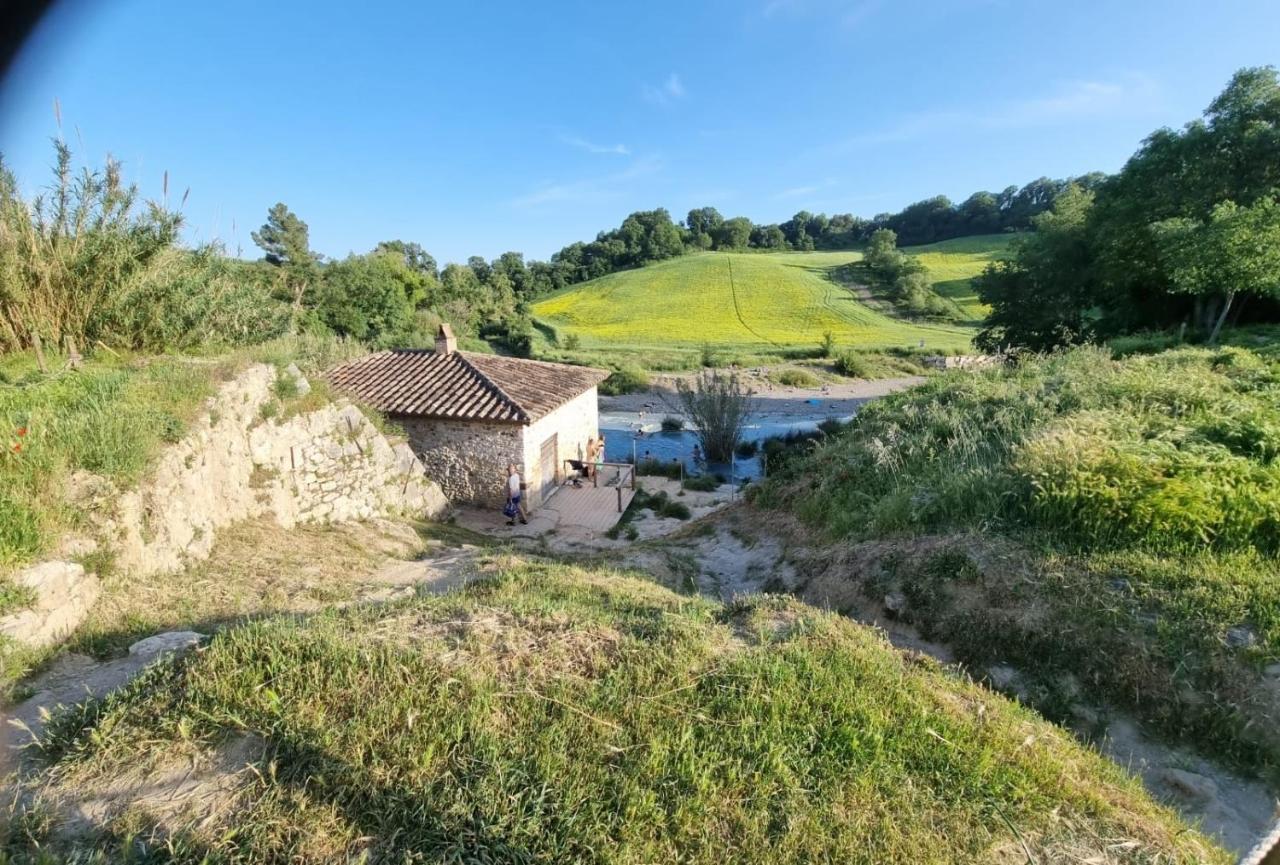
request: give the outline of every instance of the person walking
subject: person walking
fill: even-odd
[[[522,481],[521,476],[515,464],[509,464],[506,482],[507,503],[503,511],[508,518],[507,525],[514,526],[517,515],[521,524],[527,524],[527,513],[522,502]]]

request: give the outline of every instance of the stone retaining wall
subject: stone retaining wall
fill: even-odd
[[[283,420],[264,416],[263,407],[273,401],[277,372],[272,366],[254,365],[220,388],[185,438],[165,450],[139,488],[121,493],[104,478],[81,472],[72,478],[67,495],[90,517],[92,539],[79,538],[63,544],[64,550],[92,548],[95,542],[109,546],[121,571],[138,576],[177,570],[210,554],[218,529],[242,519],[269,516],[286,528],[302,523],[345,521],[401,512],[425,518],[438,516],[449,504],[407,442],[391,443],[354,405],[341,401]],[[97,580],[78,565],[63,561],[40,563],[19,573],[14,579],[36,591],[35,607],[0,619],[0,634],[33,643],[48,643],[75,628],[97,594]],[[295,369],[290,369],[303,393],[310,387]]]

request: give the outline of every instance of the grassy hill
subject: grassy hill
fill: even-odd
[[[729,352],[770,355],[813,349],[829,330],[840,349],[875,350],[919,348],[947,354],[968,349],[973,332],[972,327],[909,321],[864,304],[851,290],[832,279],[834,270],[861,258],[859,251],[753,254],[711,253],[688,255],[635,270],[616,273],[572,287],[537,302],[532,311],[544,328],[537,348],[544,352],[564,349],[576,339],[583,351],[674,351],[694,354],[704,343]],[[920,247],[942,291],[975,317],[983,314],[966,282],[1007,246],[1008,237],[998,235]]]
[[[1033,713],[927,661],[900,654],[874,631],[791,600],[758,598],[727,606],[679,594],[612,572],[499,555],[482,564],[484,579],[459,593],[301,617],[281,617],[230,627],[203,649],[153,671],[113,697],[61,717],[43,746],[52,766],[33,783],[37,814],[11,823],[8,850],[82,855],[74,861],[259,862],[755,862],[1227,862],[1227,855],[1154,802],[1121,770]],[[70,841],[58,815],[88,801],[106,818],[77,824],[89,836]]]
[[[1044,711],[1067,721],[1080,683],[1130,709],[1147,721],[1272,778],[1280,777],[1280,695],[1266,684],[1263,671],[1280,657],[1280,461],[1280,352],[1272,332],[1238,333],[1239,345],[1215,349],[1184,347],[1149,356],[1114,359],[1106,349],[1086,348],[981,373],[948,374],[863,408],[847,430],[771,480],[758,502],[796,513],[818,532],[809,541],[829,548],[834,564],[816,571],[814,594],[878,599],[896,590],[909,599],[912,618],[930,638],[949,643],[962,660],[977,667],[1006,662],[1027,673],[1027,689]]]
[[[955,302],[964,314],[975,322],[982,320],[990,310],[977,297],[972,286],[972,278],[982,272],[989,263],[1010,254],[1010,245],[1017,236],[1012,234],[998,234],[954,239],[937,243],[905,248],[906,252],[916,256],[928,268],[930,281],[935,292]]]

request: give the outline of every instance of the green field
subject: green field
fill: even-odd
[[[946,353],[968,350],[973,333],[973,326],[910,321],[866,305],[832,276],[839,267],[862,259],[859,251],[802,253],[701,253],[613,274],[566,289],[535,303],[532,312],[541,325],[542,348],[564,348],[576,338],[584,350],[640,351],[654,349],[695,351],[702,345],[767,355],[814,347],[829,330],[842,350],[926,349]],[[957,240],[906,251],[922,252],[942,291],[976,320],[984,314],[967,282],[1009,243],[1005,235]]]
[[[959,238],[932,244],[904,248],[906,252],[916,256],[928,268],[930,281],[935,291],[956,303],[963,313],[976,322],[984,318],[990,309],[979,301],[972,286],[972,278],[981,273],[990,262],[1010,255],[1010,245],[1016,235],[1000,234]]]

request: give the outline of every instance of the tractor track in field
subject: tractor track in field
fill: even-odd
[[[759,339],[767,343],[772,346],[781,348],[782,346],[757,331],[748,324],[742,314],[738,298],[736,291],[736,287],[733,275],[732,260],[730,256],[726,256],[730,286],[734,307],[735,315],[744,329],[751,333]]]

